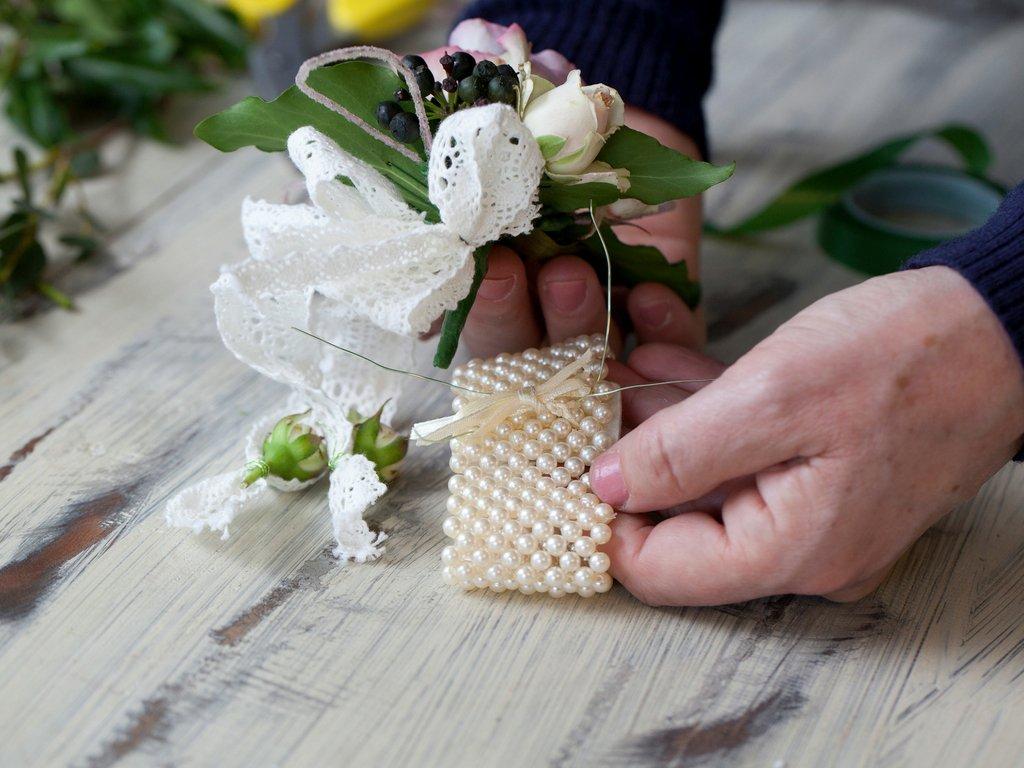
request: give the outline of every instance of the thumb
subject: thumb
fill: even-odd
[[[754,473],[797,456],[803,438],[796,426],[798,409],[785,407],[783,400],[790,400],[783,388],[764,386],[765,377],[744,380],[728,371],[722,377],[681,403],[660,411],[627,435],[608,451],[596,459],[589,473],[592,490],[604,501],[622,511],[631,512],[655,511],[699,498],[727,481]]]

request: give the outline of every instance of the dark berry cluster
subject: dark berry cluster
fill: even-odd
[[[417,86],[425,101],[429,114],[433,113],[432,120],[439,119],[465,106],[483,106],[494,103],[516,105],[518,97],[519,80],[515,69],[508,64],[496,65],[488,60],[477,62],[471,54],[461,51],[440,57],[440,63],[446,74],[444,81],[436,82],[423,57],[408,54],[401,60],[413,73]],[[411,97],[407,89],[401,88],[394,93],[394,100],[381,102],[377,108],[377,120],[398,140],[405,143],[415,141],[419,135],[419,126],[415,115],[404,110],[399,102],[410,101]]]

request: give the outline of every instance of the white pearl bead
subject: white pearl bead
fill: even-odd
[[[542,539],[553,534],[553,527],[551,523],[545,520],[537,520],[532,527],[532,534],[538,539]]]
[[[442,562],[449,565],[455,563],[458,558],[458,551],[452,546],[447,546],[442,549],[441,556]]]
[[[566,551],[566,541],[561,535],[554,534],[547,537],[544,542],[544,548],[549,554],[557,556]]]
[[[588,558],[588,566],[596,573],[604,573],[610,568],[610,558],[605,552],[596,552]]]
[[[442,524],[442,530],[445,535],[450,538],[454,538],[459,534],[461,527],[459,520],[453,517],[447,517]]]
[[[564,573],[561,568],[555,567],[549,567],[544,574],[544,581],[547,583],[549,587],[560,587],[564,580]]]
[[[574,478],[582,475],[586,468],[586,466],[580,458],[573,457],[566,460],[563,465],[564,467],[569,473]]]
[[[578,587],[587,587],[592,586],[593,581],[592,578],[594,574],[592,570],[588,567],[581,567],[574,572],[574,579]]]
[[[599,545],[607,543],[611,538],[611,530],[608,525],[602,523],[593,526],[590,531],[590,537]]]
[[[574,571],[580,567],[581,563],[581,558],[575,552],[564,552],[559,559],[559,566],[566,571]]]
[[[593,514],[597,521],[603,523],[608,522],[615,517],[615,512],[612,506],[603,502],[596,505],[593,509]]]
[[[582,557],[588,557],[596,551],[596,544],[593,538],[585,536],[581,536],[574,541],[573,546],[574,551]]]
[[[540,551],[535,551],[530,557],[530,564],[535,570],[540,571],[549,567],[551,563],[551,557],[546,552]]]
[[[593,586],[588,586],[584,587],[577,587],[577,594],[584,598],[588,598],[592,597],[597,593]]]
[[[593,575],[593,588],[598,593],[604,593],[610,590],[612,583],[611,577],[606,573],[598,573]]]
[[[592,436],[592,444],[596,451],[601,452],[608,450],[612,445],[614,441],[608,434],[600,433]]]
[[[560,525],[560,534],[567,540],[573,541],[581,535],[582,535],[582,526],[576,522],[566,522]]]
[[[549,473],[553,471],[557,466],[557,462],[554,456],[549,453],[541,453],[536,459],[536,465],[541,471]],[[568,459],[566,463],[574,461],[580,463],[580,475],[583,469],[582,462],[578,459]],[[572,470],[567,466],[568,471],[572,474]]]
[[[534,552],[537,545],[536,540],[531,534],[521,534],[515,538],[515,548],[517,552],[524,555],[528,555]]]
[[[563,487],[569,484],[572,478],[570,472],[563,467],[557,467],[551,471],[550,476],[553,482],[558,486]]]

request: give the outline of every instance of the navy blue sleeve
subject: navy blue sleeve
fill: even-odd
[[[950,267],[967,279],[985,300],[1004,326],[1024,365],[1024,182],[1009,193],[996,213],[986,224],[964,236],[914,256],[905,264],[903,268],[918,268],[937,265]],[[1024,461],[1024,450],[1014,460]]]
[[[675,125],[698,145],[703,156],[708,156],[703,99],[712,82],[714,38],[722,16],[723,0],[475,0],[464,10],[462,18],[478,17],[505,25],[520,23],[536,51],[550,48],[559,51],[580,68],[585,82],[601,82],[617,89],[627,103],[649,111]]]

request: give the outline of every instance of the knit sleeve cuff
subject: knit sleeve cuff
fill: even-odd
[[[711,83],[714,37],[721,18],[723,2],[719,0],[585,0],[554,2],[548,0],[476,0],[465,9],[462,18],[480,17],[506,26],[516,22],[523,27],[535,51],[551,48],[563,54],[579,68],[586,82],[603,82],[619,91],[626,103],[651,112],[677,127],[694,141],[705,158],[708,154],[703,99]]]
[[[1024,365],[1024,183],[1008,195],[995,215],[982,227],[962,237],[916,255],[906,262],[903,269],[909,269],[940,265],[950,267],[967,279],[985,300],[1003,325]],[[1015,457],[1015,461],[1024,461],[1024,449]]]

